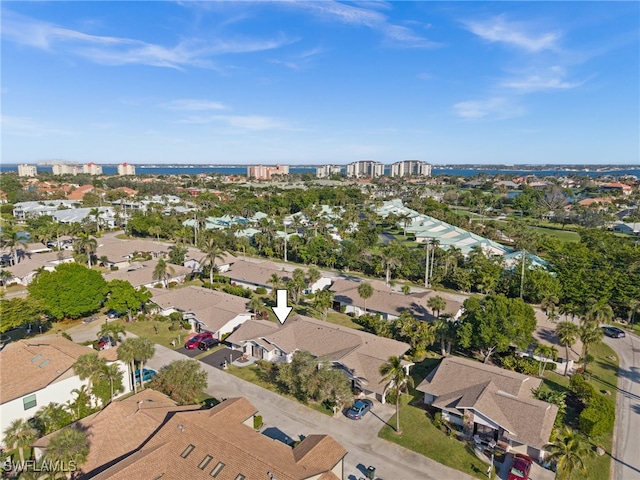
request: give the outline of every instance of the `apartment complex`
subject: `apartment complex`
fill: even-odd
[[[425,162],[416,160],[406,160],[392,164],[390,174],[393,177],[416,176],[431,176],[431,165]]]
[[[334,175],[340,175],[343,168],[339,165],[323,165],[316,168],[316,178],[328,178]]]
[[[82,173],[84,174],[95,175],[102,175],[102,167],[92,162],[83,165],[82,168]]]
[[[249,166],[247,170],[247,174],[248,178],[252,178],[258,180],[267,180],[271,179],[275,175],[289,175],[289,166],[283,165],[279,165],[273,166],[262,166],[264,165]]]
[[[136,173],[135,166],[127,163],[125,162],[126,163],[119,164],[118,167],[118,175],[122,176],[131,175],[135,175]]]
[[[21,177],[36,177],[37,175],[37,168],[35,165],[23,164],[19,164],[18,167],[18,176]]]
[[[357,161],[347,165],[346,170],[346,176],[356,178],[375,178],[384,175],[384,164],[372,161]]]

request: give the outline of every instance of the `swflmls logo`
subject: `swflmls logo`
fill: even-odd
[[[4,473],[29,471],[36,472],[73,472],[77,470],[77,465],[75,461],[71,460],[67,462],[58,460],[58,461],[46,460],[39,462],[32,460],[14,462],[8,457],[5,461],[0,464],[0,470]]]

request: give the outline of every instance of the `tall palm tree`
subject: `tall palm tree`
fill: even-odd
[[[542,377],[546,368],[547,362],[550,359],[557,358],[557,349],[553,346],[542,344],[538,344],[533,353],[543,358],[543,361],[538,361],[539,371],[539,377]]]
[[[106,364],[106,360],[104,358],[100,358],[96,352],[80,355],[73,365],[74,370],[81,380],[88,379],[87,385],[88,390],[91,391],[91,385],[96,376],[98,371]]]
[[[429,307],[432,311],[436,317],[439,317],[440,312],[446,309],[447,304],[443,297],[439,296],[435,296],[430,298],[427,302],[427,307]]]
[[[257,319],[259,315],[261,318],[263,312],[265,308],[265,305],[261,297],[256,296],[252,296],[248,303],[248,308],[252,310],[253,311],[256,318]]]
[[[47,447],[46,457],[55,463],[58,462],[62,465],[67,466],[72,462],[77,465],[81,465],[86,462],[89,452],[89,444],[87,434],[73,427],[69,427],[61,430],[52,437]]]
[[[575,344],[576,340],[580,334],[580,330],[578,325],[568,321],[564,321],[558,323],[556,327],[556,333],[558,337],[559,343],[565,346],[565,370],[564,375],[566,376],[568,372],[569,351],[569,347]]]
[[[587,311],[584,316],[584,320],[588,322],[593,322],[598,325],[605,323],[610,323],[614,317],[614,313],[612,307],[608,303],[604,302],[598,302],[591,306]]]
[[[154,269],[152,278],[161,282],[164,288],[168,288],[168,279],[175,273],[175,269],[166,262],[165,258],[160,258],[157,263]]]
[[[589,347],[597,345],[602,339],[604,334],[602,330],[596,322],[592,321],[586,321],[580,328],[580,336],[583,346],[582,351],[583,369],[586,374],[587,368]]]
[[[366,304],[366,300],[371,297],[372,297],[374,292],[371,284],[367,282],[364,282],[359,285],[357,289],[358,295],[363,299],[364,305],[364,313],[366,314],[367,313]]]
[[[129,381],[135,394],[137,391],[137,383],[134,376],[136,355],[136,348],[134,338],[130,338],[121,343],[117,348],[117,359],[125,363],[129,366]]]
[[[99,233],[100,231],[100,225],[101,221],[100,216],[100,212],[99,208],[95,207],[97,208],[92,208],[89,213],[89,217],[90,216],[94,217],[96,225],[97,232]]]
[[[313,301],[313,307],[318,310],[322,312],[323,318],[326,322],[327,316],[327,311],[331,308],[333,304],[334,296],[333,292],[329,290],[321,290],[315,293],[315,297]]]
[[[396,394],[396,424],[395,431],[399,434],[401,433],[399,421],[399,410],[400,396],[403,390],[407,387],[412,387],[414,383],[412,378],[406,371],[400,358],[395,356],[391,356],[386,363],[380,366],[380,372],[383,376],[382,382],[386,382],[388,387],[394,387]]]
[[[557,461],[557,466],[556,479],[561,480],[568,479],[577,468],[584,474],[588,473],[585,467],[585,459],[590,452],[588,444],[578,433],[567,427],[558,434],[554,442],[550,444],[549,449],[551,453],[549,459]]]
[[[224,255],[226,251],[219,247],[216,241],[213,237],[208,237],[201,248],[201,249],[205,255],[200,261],[201,265],[209,267],[209,276],[210,284],[214,283],[213,282],[213,274],[216,269],[216,261],[223,262],[225,258]]]
[[[105,336],[112,336],[118,342],[120,334],[126,336],[127,332],[123,324],[116,321],[111,322],[102,324],[100,330],[97,334],[98,338]]]
[[[553,295],[548,296],[544,297],[541,303],[541,308],[545,313],[550,320],[554,322],[558,319],[558,310],[557,306],[559,301],[557,297]]]
[[[0,269],[0,281],[5,289],[7,288],[7,284],[10,279],[13,278],[13,274],[10,272],[6,270],[2,269],[1,271]]]
[[[397,215],[397,221],[403,225],[403,231],[405,238],[406,236],[406,230],[409,224],[411,224],[411,217],[409,213],[405,212],[404,212]]]
[[[114,390],[114,382],[120,375],[120,379],[122,374],[116,363],[103,365],[101,369],[96,374],[98,378],[102,378],[108,380],[110,384],[110,402],[114,401],[113,400]]]
[[[151,340],[146,337],[138,337],[133,339],[134,349],[134,355],[135,361],[139,362],[139,369],[141,370],[147,361],[153,357],[155,353],[155,344]],[[141,386],[144,387],[144,381],[141,374]]]
[[[389,287],[391,274],[391,270],[400,265],[400,260],[398,254],[398,247],[397,242],[388,244],[385,248],[383,248],[379,255],[381,265],[385,270],[385,285]]]
[[[280,276],[275,273],[272,273],[268,281],[269,284],[271,284],[272,288],[271,296],[273,301],[275,301],[277,293],[276,294],[277,289],[281,287],[282,281],[280,277]]]
[[[93,267],[92,266],[92,258],[97,250],[97,240],[88,233],[82,232],[78,234],[78,235],[74,243],[74,248],[76,252],[81,253],[87,256],[87,263],[89,268]]]
[[[13,265],[18,264],[18,246],[26,247],[27,244],[23,236],[21,231],[17,229],[12,226],[4,226],[2,231],[0,234],[0,238],[2,246],[9,248],[12,259]]]
[[[308,289],[309,288],[311,288],[313,284],[319,280],[322,276],[322,274],[318,268],[314,267],[310,267],[307,271],[307,277],[306,281]]]
[[[37,437],[37,432],[28,422],[22,419],[14,419],[4,431],[4,436],[3,443],[8,446],[12,446],[14,448],[18,448],[21,462],[24,462],[24,447],[30,447]]]

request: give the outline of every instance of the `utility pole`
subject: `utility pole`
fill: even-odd
[[[525,272],[525,268],[526,250],[523,248],[521,252],[522,257],[521,270],[521,278],[520,295],[521,300],[523,297],[524,278]]]
[[[285,221],[283,222],[284,228],[284,262],[287,263],[287,222]]]
[[[429,263],[430,257],[429,259],[430,249],[430,241],[431,240],[427,239],[426,244],[426,254],[425,275],[425,288],[429,288],[429,267],[430,269]]]

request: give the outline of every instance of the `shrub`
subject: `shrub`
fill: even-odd
[[[227,293],[245,298],[250,298],[253,292],[240,286],[227,285],[223,285],[222,290]]]
[[[263,418],[261,415],[257,415],[255,416],[254,417],[254,429],[258,430],[259,429],[262,427],[263,423]]]
[[[263,287],[257,287],[255,291],[255,293],[259,295],[263,295],[267,293],[267,289]]]
[[[171,331],[175,331],[179,330],[181,325],[179,321],[173,321],[169,327],[170,332]]]
[[[439,411],[437,412],[436,412],[434,416],[433,423],[434,427],[438,428],[439,429],[442,427],[443,423],[442,417],[442,413]]]
[[[178,285],[178,283],[174,281],[168,283],[168,288],[172,288],[172,289],[177,287]]]
[[[602,395],[595,392],[590,399],[587,407],[581,413],[579,417],[579,425],[582,432],[590,437],[595,437],[613,430],[615,419],[615,407],[612,402]]]
[[[595,388],[584,379],[583,375],[579,374],[576,374],[571,377],[570,382],[569,388],[576,396],[579,400],[586,404],[588,403],[593,396],[597,394]]]

